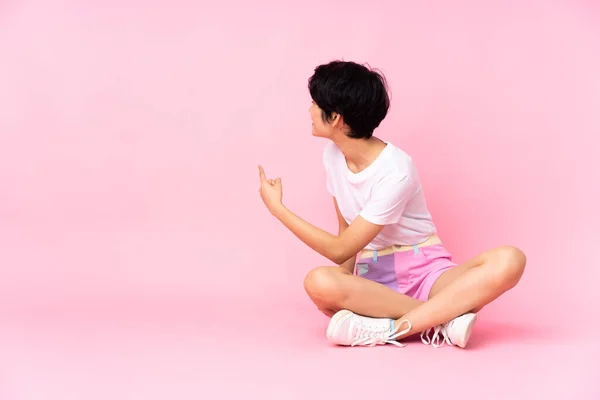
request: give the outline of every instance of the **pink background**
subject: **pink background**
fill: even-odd
[[[478,1],[368,2],[353,7],[346,2],[223,1],[206,4],[189,1],[54,2],[0,1],[0,399],[79,399],[364,398],[520,398],[599,399],[600,347],[597,336],[600,268],[598,260],[600,88],[600,6],[595,1]],[[433,349],[412,341],[406,348],[345,349],[331,347],[323,335],[327,322],[303,293],[302,279],[309,270],[328,261],[305,246],[267,213],[258,194],[257,163],[262,163],[270,177],[282,176],[285,202],[299,216],[335,233],[335,215],[324,185],[321,154],[325,141],[311,137],[307,81],[315,65],[339,58],[367,63],[385,72],[392,90],[392,109],[376,135],[405,149],[417,162],[432,212],[442,237],[459,262],[496,245],[514,244],[528,254],[528,268],[519,287],[481,313],[469,350]]]

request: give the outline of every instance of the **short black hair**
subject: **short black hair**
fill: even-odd
[[[354,62],[346,61],[333,61],[327,64],[320,65],[314,69],[314,73],[309,79],[309,92],[314,102],[321,108],[323,113],[322,117],[324,121],[330,121],[333,112],[340,114],[350,129],[348,137],[368,139],[372,136],[374,131],[386,116],[390,106],[390,102],[385,77],[381,73]]]

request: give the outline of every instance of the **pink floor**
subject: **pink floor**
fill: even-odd
[[[433,349],[411,339],[406,347],[344,348],[331,346],[323,336],[326,321],[301,301],[277,306],[290,308],[288,314],[269,315],[267,302],[238,302],[230,299],[228,305],[210,313],[198,311],[212,307],[209,303],[181,305],[151,304],[140,305],[114,304],[108,308],[90,307],[87,313],[73,306],[60,312],[20,313],[19,317],[3,317],[0,332],[0,352],[1,400],[74,399],[324,399],[407,398],[432,399],[565,399],[592,400],[600,397],[600,343],[593,333],[579,328],[567,334],[552,326],[524,320],[512,320],[506,315],[494,318],[483,311],[468,350],[453,348]]]

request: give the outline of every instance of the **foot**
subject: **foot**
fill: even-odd
[[[465,348],[470,338],[473,326],[477,318],[476,313],[466,313],[444,324],[428,329],[421,333],[421,338],[423,343],[432,345],[435,347],[440,347],[445,343],[457,346],[461,348]]]
[[[334,344],[346,346],[355,346],[360,345],[367,346],[384,345],[389,343],[401,347],[405,346],[394,339],[409,332],[411,328],[410,321],[402,321],[396,328],[395,320],[387,318],[373,318],[361,316],[347,310],[342,310],[334,314],[327,329],[327,338]],[[404,325],[408,325],[406,329],[399,331],[400,327]]]

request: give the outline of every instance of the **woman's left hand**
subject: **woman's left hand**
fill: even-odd
[[[259,165],[260,188],[259,192],[264,203],[271,213],[273,214],[279,209],[283,206],[282,201],[282,184],[280,178],[272,179],[267,179],[264,172],[264,169]]]

